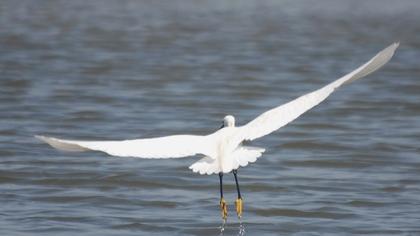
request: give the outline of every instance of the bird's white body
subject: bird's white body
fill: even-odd
[[[234,169],[237,169],[241,166],[245,166],[249,163],[255,162],[257,158],[261,156],[265,149],[255,147],[245,146],[238,142],[238,136],[240,128],[232,126],[228,126],[223,128],[212,134],[207,136],[209,143],[215,145],[210,149],[214,151],[188,167],[199,174],[212,174],[221,172],[226,173]]]
[[[42,136],[35,136],[56,148],[68,151],[84,151],[88,150],[101,151],[113,156],[151,158],[177,158],[199,154],[205,156],[190,166],[193,171],[202,174],[226,173],[244,166],[256,161],[266,149],[241,145],[244,141],[251,141],[266,135],[284,126],[324,100],[333,92],[342,85],[361,78],[373,72],[381,67],[390,60],[399,44],[396,42],[379,53],[366,63],[350,73],[319,89],[298,98],[290,102],[272,109],[262,114],[255,119],[243,126],[235,126],[235,121],[234,117],[229,115],[224,118],[224,127],[213,133],[205,136],[195,135],[176,135],[156,138],[115,141],[88,141],[66,140]]]

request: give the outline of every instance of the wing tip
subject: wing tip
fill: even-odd
[[[34,138],[39,139],[37,140],[45,141],[46,138],[48,138],[42,135],[34,135]]]
[[[84,147],[74,143],[71,143],[67,140],[61,140],[56,138],[39,135],[34,135],[35,138],[46,143],[52,147],[59,150],[66,151],[75,152],[79,152],[89,150],[88,148]]]
[[[397,48],[399,47],[400,43],[401,42],[397,41],[393,43],[382,51],[381,53],[388,54],[389,54],[389,59],[393,56]]]
[[[34,135],[35,138],[41,141],[51,145],[50,142],[54,140],[54,138],[41,135]]]

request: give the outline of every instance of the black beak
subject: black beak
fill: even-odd
[[[221,129],[225,127],[224,124],[224,122],[219,129]]]

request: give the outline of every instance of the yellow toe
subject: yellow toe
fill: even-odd
[[[225,200],[223,199],[225,198],[221,198],[220,200],[220,204],[221,214],[224,221],[225,219],[226,221],[228,212],[227,205],[227,204]]]
[[[235,202],[236,210],[238,217],[240,218],[242,217],[243,209],[243,202],[242,198],[237,198]]]

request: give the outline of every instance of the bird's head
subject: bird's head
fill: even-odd
[[[229,115],[225,116],[223,120],[223,124],[221,128],[228,127],[234,127],[235,125],[235,119],[232,115]]]

